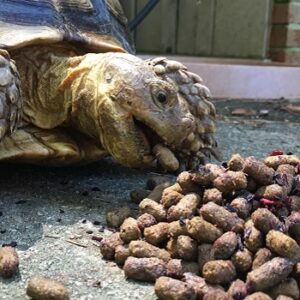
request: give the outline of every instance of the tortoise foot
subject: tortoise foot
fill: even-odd
[[[10,134],[14,131],[18,124],[21,118],[22,106],[22,100],[20,86],[20,82],[19,75],[14,62],[10,57],[7,51],[0,49],[0,141],[6,135]]]

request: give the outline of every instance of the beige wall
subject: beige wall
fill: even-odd
[[[155,53],[168,53],[207,56],[228,57],[265,58],[268,52],[269,38],[271,20],[272,0],[161,0],[151,13],[138,28],[134,34],[137,50],[140,52]],[[129,19],[132,20],[136,14],[148,0],[120,0]]]

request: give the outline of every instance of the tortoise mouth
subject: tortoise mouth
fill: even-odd
[[[146,125],[146,124],[134,117],[133,116],[133,121],[135,125],[138,129],[143,135],[146,140],[146,143],[150,146],[151,150],[155,145],[159,143],[163,143],[163,139],[150,127]]]

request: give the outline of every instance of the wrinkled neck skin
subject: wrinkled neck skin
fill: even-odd
[[[99,56],[102,54],[90,54],[77,57],[74,51],[61,48],[60,51],[47,47],[33,47],[15,54],[13,57],[16,61],[22,82],[24,102],[23,119],[24,122],[33,124],[40,128],[49,129],[61,126],[74,128],[87,135],[99,141],[99,133],[96,128],[95,117],[92,113],[93,109],[92,106],[97,88],[93,82],[91,87],[91,80],[89,74],[93,64],[88,56]]]

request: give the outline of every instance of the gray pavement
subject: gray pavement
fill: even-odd
[[[137,205],[130,202],[129,195],[130,190],[144,187],[147,178],[153,175],[149,170],[135,170],[122,167],[107,158],[98,163],[83,167],[55,169],[21,166],[1,165],[0,187],[1,191],[0,204],[0,244],[16,241],[20,260],[20,273],[10,280],[0,279],[0,299],[26,299],[25,289],[28,279],[34,275],[44,275],[61,281],[68,287],[72,299],[110,299],[141,299],[145,300],[156,299],[152,284],[138,283],[126,279],[121,269],[113,263],[102,260],[100,252],[95,242],[90,239],[92,235],[107,235],[112,233],[108,230],[101,230],[105,224],[105,215],[106,211],[115,209],[122,205],[128,204],[137,213]],[[225,113],[218,122],[218,141],[226,159],[233,153],[238,152],[245,156],[252,155],[262,158],[273,149],[280,148],[288,152],[300,153],[300,134],[297,115],[290,115],[274,108],[272,104],[259,104],[269,109],[269,115],[265,118],[228,117],[228,111],[233,107],[242,104],[234,102],[223,103],[219,107],[221,113]],[[258,104],[251,104],[255,109]]]

